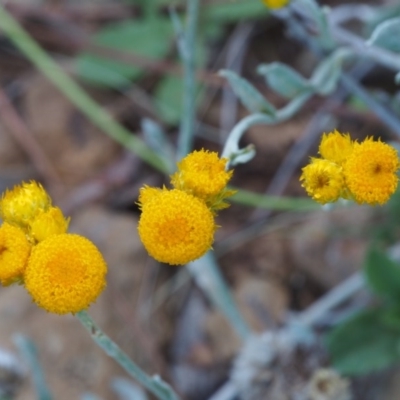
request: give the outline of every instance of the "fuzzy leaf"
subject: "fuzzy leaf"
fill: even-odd
[[[327,95],[333,92],[336,88],[338,81],[340,77],[342,64],[345,58],[349,56],[351,53],[348,49],[344,48],[340,48],[330,55],[330,56],[320,63],[314,71],[310,81],[316,93],[323,95]]]
[[[296,71],[290,67],[279,62],[274,62],[267,65],[259,65],[257,72],[265,77],[267,85],[271,87],[274,91],[287,98],[293,98],[296,96],[305,92],[310,92],[312,88],[308,81],[304,78]]]
[[[400,51],[400,17],[389,19],[381,23],[376,27],[372,33],[370,38],[367,43],[369,45],[373,45],[381,47],[391,51],[399,53]]]
[[[221,70],[218,74],[228,79],[232,89],[236,95],[242,103],[250,112],[255,113],[265,113],[270,115],[275,116],[276,110],[274,106],[266,100],[262,94],[250,83],[245,79],[241,77],[232,71],[226,70]]]

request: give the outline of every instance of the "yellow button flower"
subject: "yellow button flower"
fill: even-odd
[[[171,190],[164,189],[157,192],[148,187],[141,190],[141,198],[147,200],[140,204],[142,211],[139,222],[138,230],[142,243],[150,255],[160,262],[176,265],[182,265],[201,257],[211,248],[216,227],[212,213],[203,201],[183,191],[175,189]],[[151,191],[151,197],[147,196],[146,191]]]
[[[353,149],[353,142],[351,139],[349,134],[342,134],[336,130],[335,131],[323,135],[319,148],[319,152],[321,156],[327,160],[337,163],[341,165],[348,158],[351,153]]]
[[[302,169],[302,174],[299,181],[304,181],[302,185],[306,190],[310,197],[311,197],[320,204],[324,204],[338,200],[338,199],[345,190],[344,178],[342,168],[333,162],[323,159],[317,159],[313,158],[311,163]]]
[[[21,281],[31,250],[31,246],[28,241],[24,232],[19,228],[4,222],[0,228],[0,281],[3,286],[7,286],[13,283]]]
[[[69,222],[69,218],[65,218],[61,210],[57,207],[51,207],[46,211],[41,211],[33,220],[29,225],[30,231],[30,236],[37,242],[43,241],[43,240],[52,235],[66,233],[68,228]]]
[[[268,8],[275,9],[283,8],[284,7],[288,4],[290,0],[262,0],[262,1]]]
[[[16,186],[11,190],[7,190],[2,196],[0,203],[0,216],[3,220],[3,221],[18,225],[22,228],[26,228],[28,222],[32,220],[40,211],[47,210],[51,205],[51,200],[47,193],[39,183],[33,181],[28,183],[24,182],[21,186]]]
[[[396,149],[389,145],[380,141],[374,141],[371,136],[361,143],[354,143],[354,149],[344,165],[344,173],[346,184],[356,202],[361,204],[365,203],[370,205],[383,204],[387,202],[396,189],[398,184],[397,170],[399,169],[399,159]]]
[[[75,313],[85,309],[96,299],[105,287],[105,277],[107,270],[106,264],[101,254],[95,245],[89,240],[79,235],[73,234],[60,234],[48,237],[33,248],[24,276],[25,287],[37,305],[50,312],[60,314]]]
[[[171,176],[171,184],[177,189],[185,191],[205,201],[208,207],[214,211],[225,208],[229,205],[223,200],[236,192],[227,190],[226,186],[228,182],[232,177],[233,171],[226,171],[225,168],[228,160],[224,158],[221,160],[216,152],[210,152],[203,149],[199,151],[195,151],[189,154],[178,163],[178,171]]]

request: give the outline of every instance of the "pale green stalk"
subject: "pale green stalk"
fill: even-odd
[[[181,58],[183,62],[184,76],[184,88],[183,99],[182,116],[179,136],[178,140],[177,159],[179,160],[187,155],[191,151],[193,143],[195,114],[196,108],[195,99],[196,91],[195,68],[195,58],[196,40],[198,19],[199,7],[199,0],[187,0],[187,14],[186,29],[183,38],[183,46],[179,46]]]
[[[37,397],[37,400],[52,400],[53,398],[47,386],[42,368],[38,358],[36,347],[32,340],[25,336],[20,334],[14,336],[14,341],[19,350],[20,353],[28,366],[32,376],[33,385],[34,385]]]
[[[84,91],[81,88],[78,84],[65,73],[29,35],[11,15],[0,4],[0,28],[23,54],[86,116],[92,121],[92,123],[122,145],[133,152],[144,161],[160,171],[167,172],[167,166],[163,160],[155,153],[139,138],[131,134],[131,132],[118,123]]]
[[[306,93],[297,97],[291,101],[285,106],[276,112],[276,116],[260,113],[252,114],[244,118],[235,125],[229,135],[222,152],[221,158],[228,158],[231,164],[234,159],[243,153],[243,149],[239,149],[239,142],[244,134],[251,126],[263,124],[266,125],[271,125],[280,123],[289,119],[312,97],[313,93]]]
[[[239,337],[244,341],[250,336],[251,330],[241,314],[231,293],[222,275],[216,262],[214,254],[210,251],[202,257],[188,264],[187,267],[193,278],[201,289],[205,292],[214,304],[222,313],[234,329]]]
[[[115,343],[106,335],[102,331],[92,319],[86,311],[79,311],[76,315],[79,320],[89,333],[97,345],[105,351],[105,353],[115,360],[120,365],[124,368],[126,372],[152,393],[160,400],[179,400],[179,398],[169,385],[162,380],[159,376],[150,376],[146,373],[128,357],[128,355],[121,350],[119,346]]]

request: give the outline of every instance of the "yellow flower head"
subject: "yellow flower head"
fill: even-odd
[[[28,241],[24,232],[19,228],[4,222],[0,228],[0,281],[3,286],[7,286],[13,283],[21,281],[24,271],[26,267],[31,250],[31,246]]]
[[[283,8],[284,7],[288,4],[290,0],[262,0],[262,1],[268,8],[275,9]]]
[[[171,190],[163,189],[142,204],[142,213],[139,222],[138,229],[141,240],[148,253],[158,261],[174,265],[185,264],[202,256],[211,248],[216,227],[212,213],[203,201],[183,191],[175,189]],[[146,188],[144,192],[152,188]]]
[[[342,194],[345,190],[344,180],[342,168],[330,161],[323,159],[312,159],[311,163],[302,169],[302,174],[299,180],[304,181],[302,185],[306,190],[309,196],[319,203],[324,204],[336,201]]]
[[[342,134],[336,130],[335,131],[323,135],[319,148],[319,152],[322,157],[328,160],[341,165],[348,157],[351,153],[353,149],[353,143],[351,139],[349,134]]]
[[[149,200],[153,198],[155,196],[160,194],[163,190],[163,189],[152,187],[146,185],[140,189],[139,194],[138,203],[140,208]]]
[[[39,183],[33,181],[28,183],[24,182],[19,186],[15,186],[12,190],[8,190],[5,192],[0,200],[0,217],[6,222],[13,224],[18,225],[22,228],[26,228],[27,224],[41,212],[48,209],[51,205],[51,200],[47,193]]]
[[[380,141],[375,141],[371,137],[366,139],[361,143],[354,143],[354,149],[344,165],[344,173],[346,184],[356,202],[361,204],[366,203],[371,205],[384,204],[396,190],[398,183],[397,171],[399,167],[399,159],[396,149],[389,145]]]
[[[68,228],[70,218],[65,218],[61,210],[57,207],[51,207],[46,211],[41,211],[33,220],[29,225],[30,229],[30,236],[37,242],[43,241],[43,240],[52,235],[66,233]]]
[[[75,313],[85,309],[96,299],[105,287],[105,277],[107,270],[106,264],[100,252],[92,242],[84,237],[74,234],[59,234],[48,237],[33,248],[24,276],[25,287],[32,297],[35,303],[46,310],[58,314]]]
[[[222,200],[232,195],[236,192],[227,190],[226,186],[234,171],[226,171],[225,168],[228,160],[224,158],[221,160],[216,152],[210,152],[203,149],[190,153],[177,164],[178,168],[177,172],[171,176],[171,183],[175,188],[189,193],[205,201],[208,207],[214,211],[220,209],[225,208],[229,205]]]

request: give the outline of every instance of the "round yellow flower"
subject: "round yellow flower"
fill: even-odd
[[[160,194],[161,192],[162,194],[163,189],[152,187],[146,185],[140,189],[139,194],[138,203],[140,208],[149,200],[155,196]]]
[[[342,134],[336,130],[335,131],[323,135],[319,148],[319,152],[321,156],[327,160],[340,164],[344,163],[351,153],[353,149],[353,143],[351,139],[349,134]]]
[[[345,190],[344,178],[342,168],[330,161],[323,159],[312,159],[311,163],[302,169],[302,174],[299,181],[304,181],[302,185],[306,190],[309,196],[319,203],[324,204],[338,200],[338,199]]]
[[[36,215],[42,211],[47,210],[51,205],[51,200],[47,193],[41,185],[34,181],[28,183],[24,182],[21,186],[16,186],[11,190],[7,190],[3,195],[0,201],[0,216],[3,220],[3,221],[18,225],[23,228],[26,228],[28,222],[32,220]]]
[[[69,218],[65,218],[61,210],[57,207],[51,207],[46,211],[41,211],[33,220],[29,225],[30,229],[30,235],[34,240],[38,242],[42,241],[48,237],[55,234],[59,234],[66,233],[68,228],[69,222]]]
[[[226,171],[225,168],[228,160],[224,158],[221,160],[216,152],[212,152],[202,149],[203,150],[193,152],[189,154],[178,163],[178,171],[171,176],[171,184],[177,189],[185,191],[203,200],[211,209],[216,210],[225,208],[229,205],[223,202],[224,198],[231,196],[235,192],[226,190],[226,186],[234,171]]]
[[[33,248],[24,276],[25,287],[32,297],[35,303],[46,310],[58,314],[75,313],[85,309],[96,299],[105,287],[105,278],[107,267],[102,255],[94,244],[84,237],[74,234],[61,234],[48,237]]]
[[[7,286],[13,283],[21,281],[24,271],[26,267],[31,250],[31,246],[28,241],[24,232],[19,228],[4,222],[0,228],[0,281],[3,286]]]
[[[398,183],[397,171],[399,167],[399,159],[396,149],[389,145],[380,141],[374,141],[372,137],[360,143],[354,143],[354,149],[344,165],[344,173],[346,184],[356,202],[361,204],[366,203],[371,205],[382,204],[388,201],[391,196],[396,190]]]
[[[285,7],[289,2],[291,0],[262,0],[264,4],[265,5],[269,8],[273,9],[277,9]]]
[[[216,227],[212,213],[203,201],[183,191],[175,189],[171,190],[164,189],[147,201],[142,206],[142,213],[139,222],[138,229],[141,240],[148,253],[158,261],[174,265],[180,265],[185,264],[202,256],[211,248]]]

